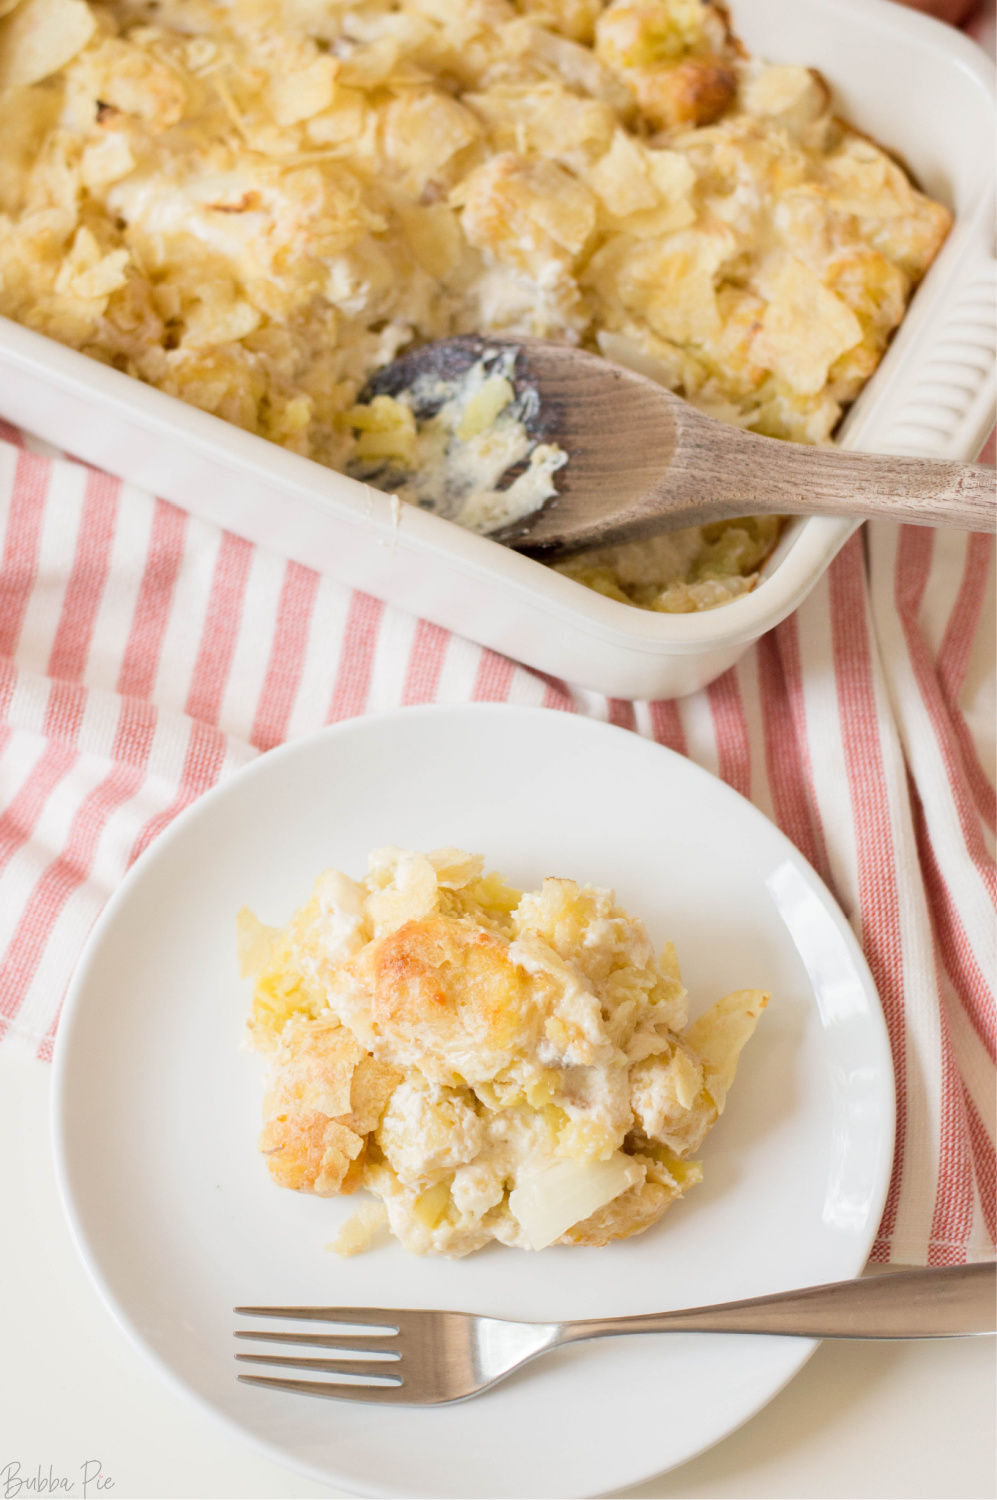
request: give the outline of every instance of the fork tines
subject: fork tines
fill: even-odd
[[[292,1307],[240,1306],[232,1309],[237,1315],[246,1316],[312,1320],[347,1325],[358,1324],[373,1327],[381,1327],[398,1332],[397,1315],[382,1308],[343,1307]]]
[[[237,1379],[244,1383],[284,1391],[289,1393],[309,1395],[365,1403],[386,1402],[397,1399],[401,1384],[384,1382],[363,1384],[313,1382],[304,1380],[278,1379],[240,1374]]]
[[[296,1393],[363,1401],[384,1401],[399,1392],[404,1382],[397,1368],[402,1358],[399,1349],[392,1347],[399,1332],[398,1322],[385,1322],[385,1310],[362,1308],[283,1308],[254,1306],[234,1308],[235,1313],[248,1316],[300,1319],[381,1330],[364,1334],[328,1334],[237,1329],[236,1338],[343,1351],[344,1355],[359,1353],[369,1358],[315,1358],[249,1353],[236,1354],[238,1361],[305,1370],[340,1377],[335,1383],[275,1378],[271,1376],[239,1374],[240,1381]]]

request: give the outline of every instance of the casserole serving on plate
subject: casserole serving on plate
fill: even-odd
[[[849,525],[812,519],[787,528],[753,592],[702,615],[649,613],[581,589],[578,584],[416,509],[404,506],[305,459],[309,443],[290,453],[113,370],[11,323],[0,326],[0,367],[14,373],[4,397],[4,413],[100,465],[286,555],[330,573],[544,670],[622,696],[672,695],[693,689],[725,669],[748,644],[797,605],[850,531]],[[758,2],[737,7],[733,22],[754,56],[773,61],[818,65],[836,92],[835,107],[841,115],[905,157],[927,193],[954,208],[956,223],[877,374],[859,398],[839,436],[848,446],[970,457],[992,421],[993,350],[990,233],[993,170],[971,150],[992,114],[989,69],[973,45],[933,23],[886,5],[861,6],[833,0],[778,15]],[[111,77],[97,88],[98,142],[83,153],[90,177],[115,143],[127,153],[126,137],[115,133],[117,82]],[[44,289],[38,308],[17,302],[18,266],[9,264],[6,308],[73,344],[88,345],[45,314]],[[622,289],[609,246],[591,260],[589,296],[614,298]],[[659,150],[652,138],[650,152],[638,143],[626,149],[658,178],[667,165],[680,176],[690,169],[674,149]],[[878,234],[895,241],[896,232],[872,221],[857,243],[861,260],[877,260]],[[55,284],[56,304],[79,279],[77,241]],[[587,215],[595,201],[587,188],[552,163],[549,175],[562,179]],[[191,365],[186,332],[176,356],[150,348],[148,357],[178,371]],[[606,184],[582,164],[597,195],[618,214],[621,182]],[[98,189],[85,221],[113,245],[114,217],[102,228]],[[856,323],[846,304],[814,285],[839,321]],[[225,232],[242,206],[209,202]],[[788,436],[783,424],[745,412],[739,420]],[[98,41],[86,54],[91,72],[104,51],[124,44]],[[138,266],[155,254],[161,238],[132,250]],[[761,341],[772,342],[776,302],[769,302]],[[498,167],[518,161],[507,155],[476,173],[490,181]],[[724,295],[748,306],[766,304],[730,287]],[[170,389],[177,382],[144,370],[141,358],[137,373]],[[858,141],[854,151],[877,155],[886,173],[895,172],[884,156]],[[135,206],[124,206],[116,225],[133,225]],[[604,18],[625,21],[629,11],[613,8]],[[124,248],[104,258],[109,262],[129,259]],[[231,106],[241,132],[252,125]],[[171,288],[151,287],[157,305]],[[81,227],[75,240],[94,241],[90,229]],[[711,219],[713,238],[731,233]],[[844,328],[843,349],[860,336]],[[419,323],[422,337],[434,336],[432,324]],[[797,261],[796,279],[814,277]],[[235,417],[260,432],[269,425]],[[702,232],[684,236],[702,249]],[[449,217],[444,208],[414,212]],[[547,223],[554,201],[539,216]],[[241,358],[240,344],[225,346]],[[307,395],[290,405],[307,407]]]

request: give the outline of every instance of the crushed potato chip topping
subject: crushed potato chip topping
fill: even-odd
[[[718,416],[762,433],[823,443],[875,367],[951,221],[947,210],[923,196],[886,152],[832,117],[827,86],[806,67],[764,66],[747,59],[710,0],[243,0],[0,0],[0,313],[296,452],[342,471],[365,438],[344,421],[366,379],[410,342],[472,331],[568,339],[639,368]],[[572,575],[641,604],[605,558]],[[666,610],[721,602],[687,576]],[[734,593],[752,584],[752,569],[728,576]]]
[[[310,898],[283,929],[265,926],[245,908],[238,919],[240,973],[255,980],[248,1043],[272,1057],[259,1148],[277,1185],[326,1197],[366,1189],[383,1204],[390,1230],[413,1252],[462,1256],[492,1241],[529,1250],[555,1243],[599,1246],[647,1230],[703,1173],[692,1156],[723,1110],[739,1056],[769,998],[761,990],[735,990],[689,1026],[687,996],[670,943],[657,962],[643,924],[617,906],[613,892],[555,877],[525,895],[483,869],[482,858],[449,847],[423,855],[387,846],[370,854],[368,875],[357,883],[335,869],[320,875]],[[383,1218],[366,1203],[329,1246],[342,1255],[368,1249]]]

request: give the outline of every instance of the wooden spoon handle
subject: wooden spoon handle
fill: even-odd
[[[997,479],[993,468],[982,465],[885,455],[869,455],[830,449],[810,449],[786,444],[768,452],[766,484],[781,510],[794,514],[836,514],[890,519],[918,525],[951,526],[970,531],[997,531]]]
[[[873,455],[776,441],[730,428],[724,433],[722,466],[717,463],[717,425],[712,423],[708,432],[687,430],[665,484],[680,484],[690,513],[697,502],[717,502],[717,514],[732,514],[732,503],[746,514],[754,512],[834,515],[888,519],[922,525],[952,526],[966,530],[993,532],[997,529],[997,479],[994,468],[982,465],[885,455]],[[711,442],[713,458],[709,497],[703,482],[703,457],[697,440],[703,435]]]

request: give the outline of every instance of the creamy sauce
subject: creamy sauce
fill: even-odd
[[[411,456],[406,462],[395,456],[372,470],[368,459],[355,460],[350,471],[412,503],[477,533],[490,534],[538,510],[557,491],[553,477],[569,460],[561,447],[530,435],[529,424],[539,408],[539,396],[534,388],[517,391],[513,383],[516,350],[505,349],[483,356],[462,375],[448,380],[433,372],[422,375],[396,397],[378,397],[382,403],[393,402],[416,418]],[[384,404],[386,423],[394,413]],[[418,414],[427,411],[433,413],[420,421]]]

